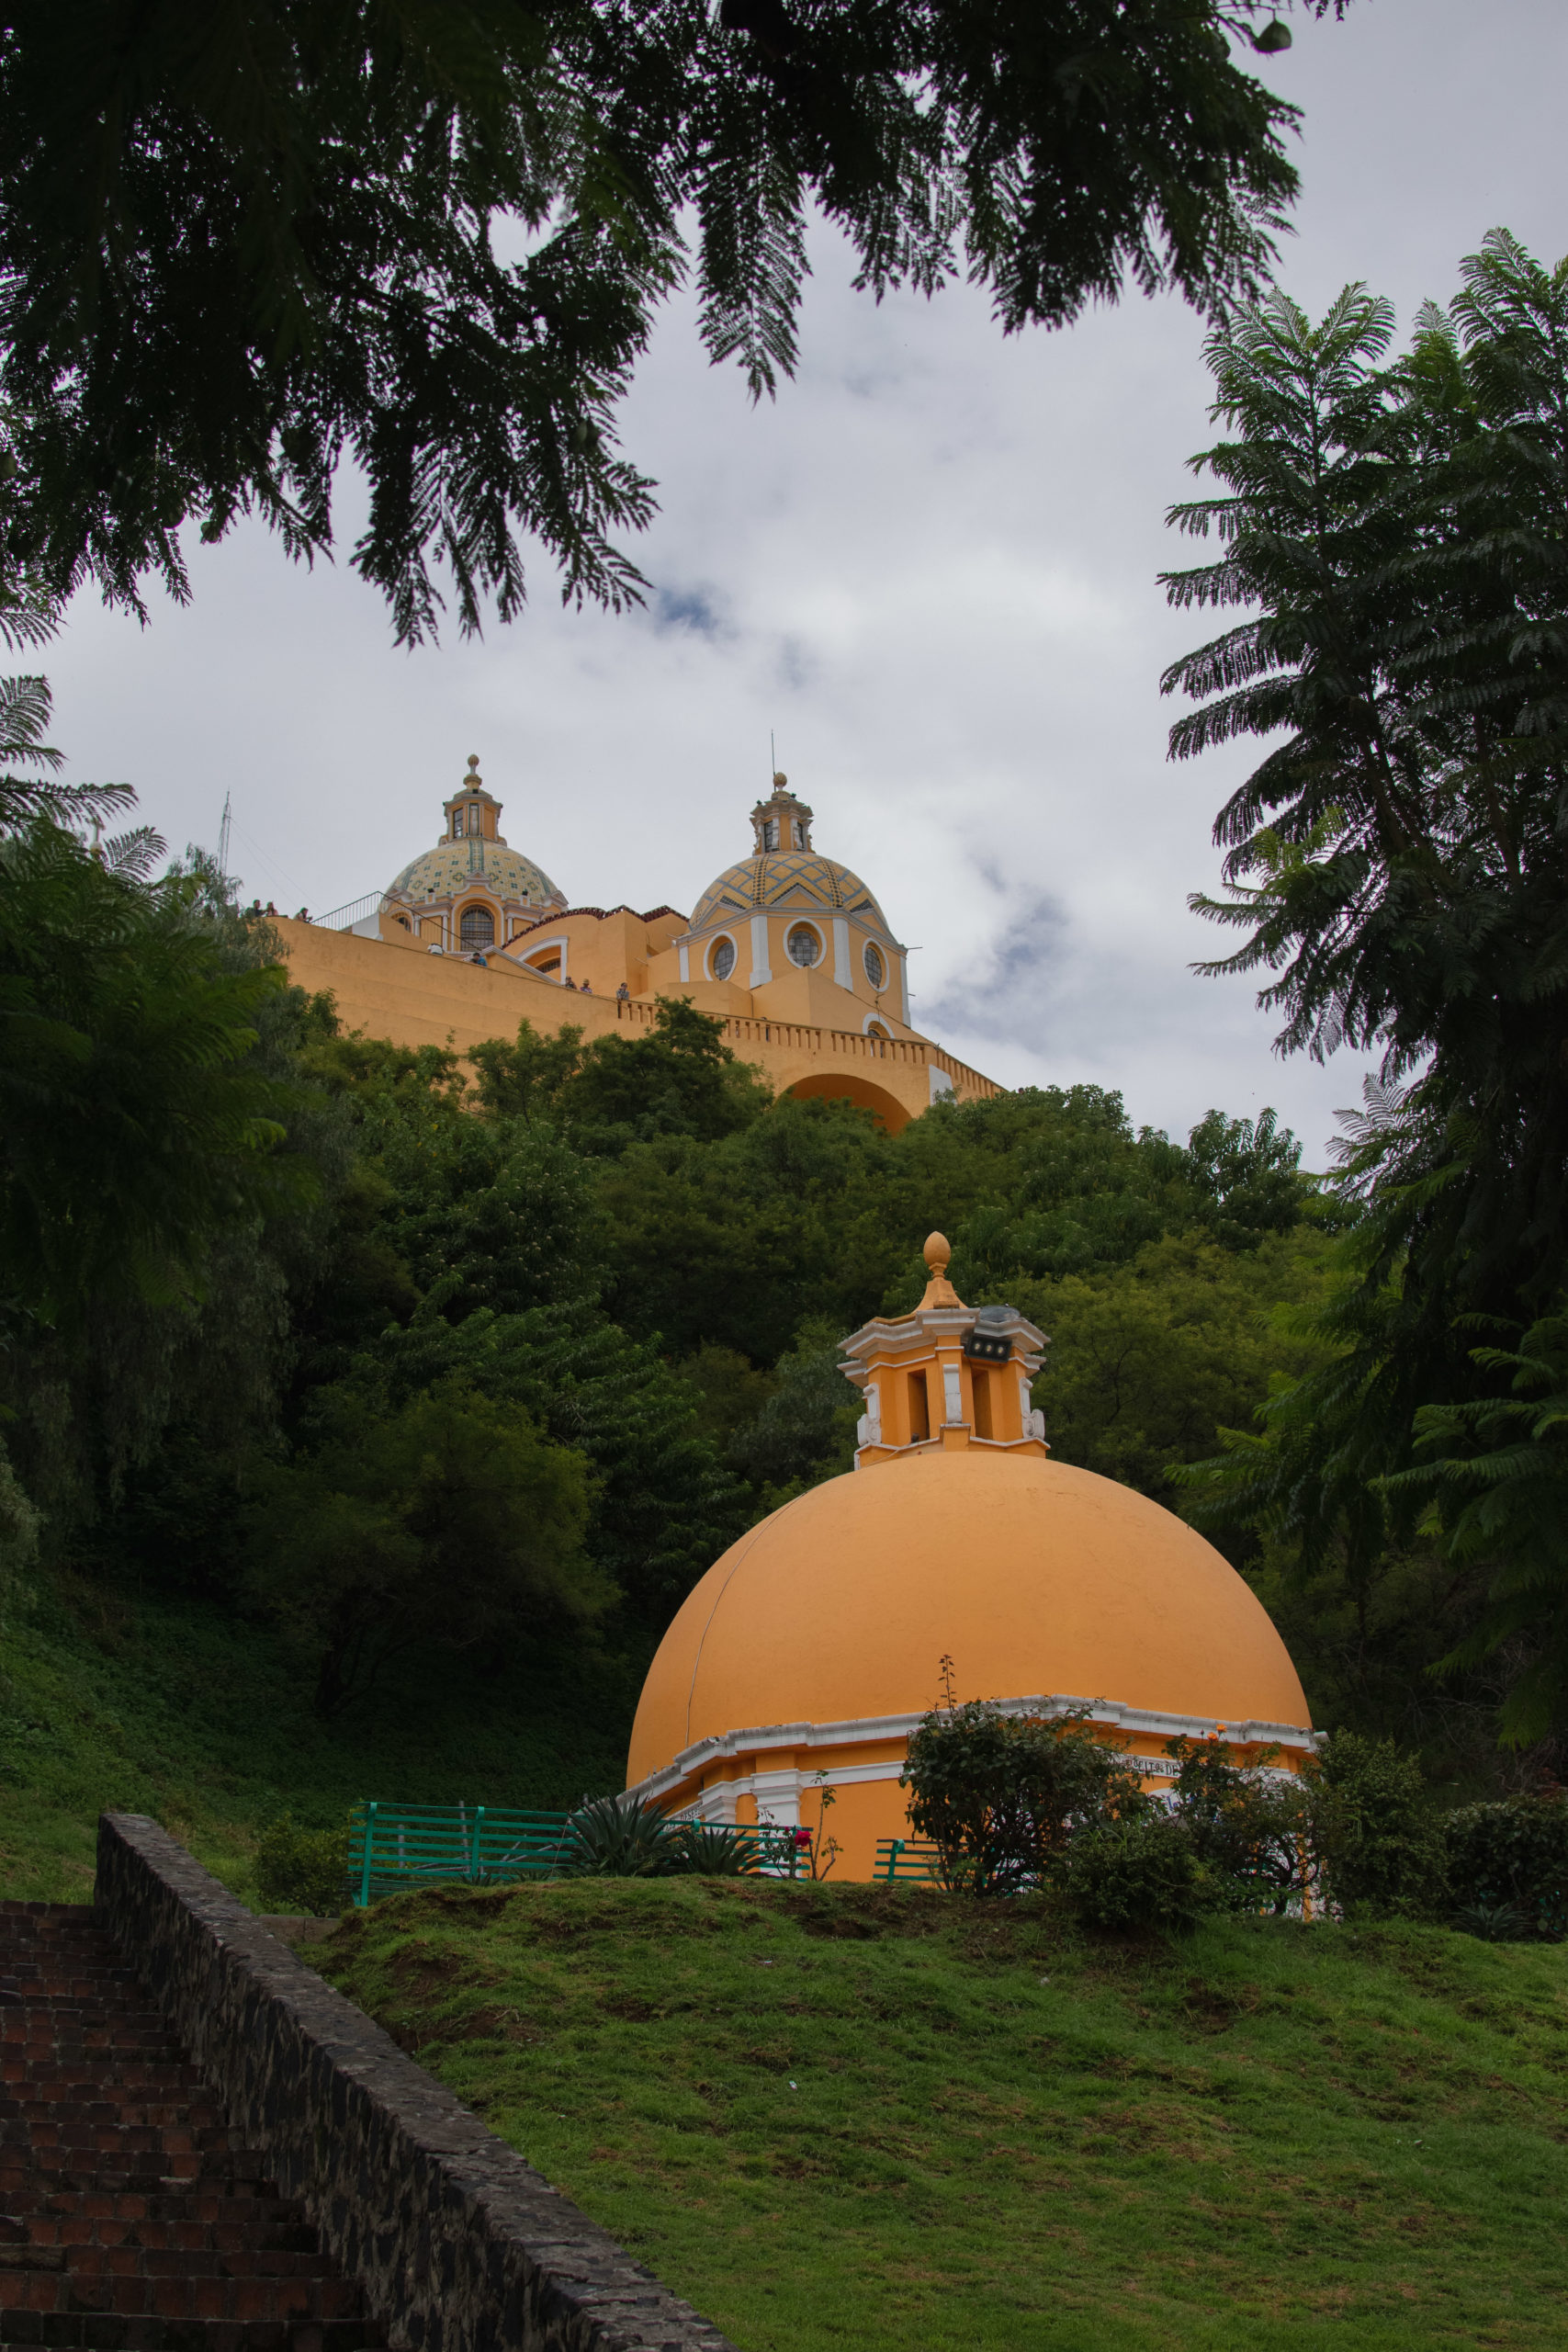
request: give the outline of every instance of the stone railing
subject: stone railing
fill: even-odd
[[[927,1040],[893,1038],[752,1016],[732,1015],[724,1018],[722,1036],[743,1061],[747,1045],[779,1046],[825,1059],[942,1069],[948,1076],[956,1092],[974,1100],[998,1096],[1006,1090]],[[634,1026],[651,1030],[658,1023],[656,1005],[624,999],[617,1003],[617,1018]]]
[[[735,2352],[729,2341],[654,2278],[354,2007],[302,1963],[154,1822],[141,1816],[107,1814],[100,1821],[95,1905],[248,2144],[262,2150],[280,2193],[301,2202],[337,2264],[362,2282],[372,2311],[387,2323],[393,2346],[428,2352]]]

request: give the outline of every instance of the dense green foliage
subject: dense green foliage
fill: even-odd
[[[218,539],[242,512],[258,511],[298,557],[332,545],[333,475],[345,456],[368,478],[370,514],[352,560],[389,599],[400,639],[427,637],[448,592],[467,629],[489,595],[509,618],[525,596],[520,536],[532,535],[559,568],[565,594],[624,604],[638,577],[612,536],[648,520],[652,485],[615,451],[614,418],[660,303],[695,265],[701,336],[715,360],[737,360],[755,398],[793,368],[808,213],[816,208],[851,239],[868,288],[936,288],[961,270],[990,287],[1004,327],[1069,322],[1088,301],[1169,285],[1205,308],[1258,281],[1297,180],[1281,137],[1296,117],[1231,55],[1289,38],[1257,0],[1059,0],[1012,16],[969,0],[804,0],[634,7],[611,0],[410,0],[392,9],[356,0],[169,0],[151,12],[118,0],[22,0],[0,52],[0,103],[10,132],[0,158],[0,384],[7,400],[0,533],[58,597],[89,573],[110,596],[138,605],[147,572],[187,594],[180,526]],[[1346,0],[1302,0],[1312,15],[1341,14]]]
[[[917,1888],[672,1881],[433,1894],[378,1906],[310,1956],[491,2126],[748,2352],[1289,2352],[1319,2337],[1365,2352],[1426,2352],[1438,2344],[1561,2346],[1568,2273],[1559,2211],[1568,2182],[1568,2109],[1562,2064],[1568,1947],[1502,1946],[1405,1922],[1372,1928],[1207,1918],[1177,1943],[1078,1938],[1035,1900],[981,1903]]]
[[[1050,1717],[1011,1715],[981,1700],[931,1710],[910,1736],[902,1785],[908,1787],[909,1820],[917,1837],[936,1842],[944,1885],[979,1895],[1010,1894],[1048,1883],[1082,1834],[1146,1811],[1138,1779],[1112,1747],[1096,1737],[1085,1707]]]
[[[1215,1511],[1258,1532],[1298,1589],[1337,1588],[1367,1639],[1380,1618],[1416,1623],[1404,1597],[1425,1581],[1438,1644],[1412,1643],[1414,1665],[1447,1674],[1452,1694],[1502,1709],[1506,1735],[1560,1766],[1568,1670],[1568,1534],[1552,1478],[1553,1331],[1568,1269],[1567,892],[1562,881],[1568,784],[1568,261],[1549,271],[1499,231],[1463,264],[1463,289],[1450,309],[1425,308],[1407,352],[1390,362],[1391,308],[1350,287],[1316,325],[1282,296],[1244,311],[1212,339],[1216,409],[1232,434],[1195,461],[1218,486],[1172,519],[1223,542],[1218,560],[1168,580],[1182,606],[1249,611],[1168,674],[1200,704],[1172,731],[1180,756],[1247,734],[1273,744],[1219,816],[1229,894],[1198,903],[1244,937],[1217,970],[1271,972],[1262,1001],[1284,1013],[1281,1046],[1325,1054],[1342,1043],[1382,1050],[1382,1072],[1347,1142],[1342,1195],[1363,1205],[1337,1296],[1318,1325],[1326,1358],[1273,1401],[1262,1436],[1237,1438],[1209,1480]]]

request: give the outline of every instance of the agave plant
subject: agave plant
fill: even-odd
[[[1479,1900],[1460,1907],[1452,1915],[1451,1925],[1463,1932],[1487,1941],[1508,1942],[1530,1939],[1534,1934],[1533,1923],[1518,1906],[1506,1901],[1495,1902]]]
[[[613,1795],[584,1803],[568,1818],[557,1866],[564,1876],[655,1877],[667,1875],[683,1867],[675,1827],[656,1804],[627,1795]]]
[[[673,1867],[685,1873],[716,1876],[750,1875],[758,1870],[758,1842],[754,1835],[730,1826],[697,1821],[684,1821],[673,1826],[671,1839],[680,1858]]]

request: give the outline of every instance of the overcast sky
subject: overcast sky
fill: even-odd
[[[477,750],[509,840],[539,861],[574,903],[693,906],[710,877],[750,848],[747,813],[776,761],[817,813],[816,844],[862,873],[910,946],[915,1023],[999,1081],[1119,1087],[1134,1117],[1183,1135],[1212,1103],[1241,1114],[1275,1103],[1320,1165],[1334,1110],[1359,1093],[1355,1062],[1280,1061],[1245,980],[1201,980],[1188,967],[1217,944],[1186,899],[1216,879],[1212,817],[1255,752],[1169,766],[1159,673],[1194,638],[1193,621],[1168,613],[1155,574],[1187,559],[1162,525],[1208,432],[1201,324],[1177,302],[1132,300],[1064,332],[1004,341],[967,289],[877,306],[851,291],[849,256],[824,236],[803,318],[801,374],[772,407],[752,411],[737,375],[706,366],[682,303],[669,311],[624,415],[627,453],[660,482],[661,519],[632,549],[655,591],[639,616],[564,614],[542,563],[526,618],[478,642],[398,652],[379,598],[344,566],[296,569],[259,526],[189,555],[195,600],[183,611],[155,598],[148,629],[82,598],[48,661],[70,776],[129,780],[171,844],[215,843],[225,791],[233,797],[232,872],[283,910],[324,910],[381,886],[440,830],[440,804]],[[1280,280],[1314,311],[1356,277],[1395,300],[1403,331],[1421,299],[1452,295],[1459,257],[1500,222],[1552,263],[1568,248],[1568,8],[1550,0],[1356,0],[1345,25],[1303,26],[1269,78],[1303,109],[1303,193]]]

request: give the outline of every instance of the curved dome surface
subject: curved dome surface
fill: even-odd
[[[411,861],[389,886],[389,894],[404,894],[414,899],[449,897],[476,882],[483,883],[498,897],[542,907],[562,897],[553,883],[534,862],[495,839],[468,838],[438,845]]]
[[[664,1637],[643,1687],[628,1757],[628,1786],[660,1770],[696,1740],[753,1726],[923,1712],[936,1701],[940,1658],[951,1654],[962,1698],[1062,1693],[1174,1714],[1308,1727],[1307,1702],[1282,1641],[1261,1604],[1222,1555],[1191,1529],[1146,1498],[1094,1474],[1035,1457],[968,1451],[921,1453],[837,1478],[797,1497],[725,1553],[691,1593]]]
[[[758,854],[724,871],[703,895],[690,921],[694,933],[738,913],[813,907],[863,915],[887,933],[886,919],[868,888],[850,869],[813,851],[775,851]]]

